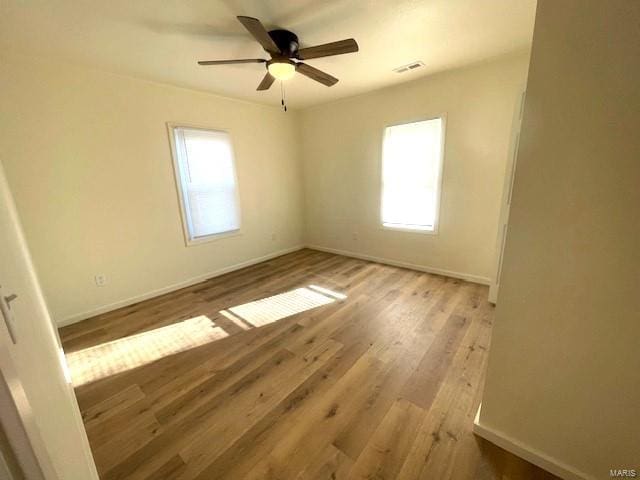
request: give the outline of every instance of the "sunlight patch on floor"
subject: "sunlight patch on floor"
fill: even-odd
[[[207,316],[202,315],[184,321],[138,334],[112,341],[72,353],[66,354],[66,361],[75,387],[148,364],[167,356],[185,351],[229,336],[222,328],[216,326]]]
[[[347,299],[347,295],[336,292],[326,288],[314,285],[309,285],[309,288],[339,300]]]
[[[82,385],[148,364],[167,356],[179,353],[227,337],[228,333],[206,316],[202,315],[190,319],[67,354],[66,362],[74,388]],[[345,299],[346,295],[315,285],[310,285],[266,298],[221,310],[219,313],[242,330],[246,330],[267,325],[296,314]]]
[[[218,312],[223,316],[229,320],[238,327],[243,330],[248,330],[254,327],[248,323],[227,310],[222,310]]]
[[[335,302],[336,300],[346,298],[346,296],[321,287],[310,286],[298,288],[287,292],[226,309],[220,313],[230,319],[229,313],[241,320],[255,327],[266,325],[292,315]]]

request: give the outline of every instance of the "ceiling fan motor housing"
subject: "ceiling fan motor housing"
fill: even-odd
[[[293,77],[296,72],[328,87],[335,85],[338,79],[301,61],[312,59],[357,52],[359,49],[356,41],[352,38],[300,49],[299,40],[296,34],[288,30],[282,29],[266,30],[258,18],[238,15],[237,19],[270,56],[269,60],[262,58],[198,61],[199,65],[217,65],[255,63],[261,63],[265,65],[267,70],[264,77],[258,86],[257,90],[268,90],[277,79],[283,81]]]
[[[276,29],[268,32],[269,35],[285,57],[296,57],[299,47],[299,41],[297,35],[290,31],[282,29]]]

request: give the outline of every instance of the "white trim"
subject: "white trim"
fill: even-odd
[[[384,264],[435,274],[456,278],[475,283],[486,285],[490,285],[490,278],[463,272],[457,272],[429,266],[416,264],[380,257],[344,250],[325,247],[314,245],[305,246],[310,249],[332,253],[354,258],[371,261]]]
[[[526,86],[522,86],[518,106],[514,109],[507,162],[504,178],[501,200],[501,206],[499,216],[499,226],[496,238],[496,243],[494,261],[494,275],[489,290],[488,301],[493,304],[496,304],[499,290],[504,252],[508,227],[509,214],[519,146],[522,117],[525,102],[526,92]]]
[[[178,197],[181,219],[185,242],[185,245],[188,247],[242,234],[242,216],[240,202],[239,184],[237,172],[235,152],[233,138],[230,130],[180,122],[166,122],[169,138],[175,180]],[[212,234],[199,237],[192,237],[190,229],[189,211],[186,207],[185,200],[185,193],[183,184],[184,180],[177,151],[178,147],[175,136],[176,129],[183,129],[200,130],[208,132],[224,133],[228,135],[231,148],[232,162],[232,166],[235,183],[235,207],[239,225],[237,229]]]
[[[90,310],[69,316],[61,320],[56,322],[58,327],[62,327],[105,313],[177,290],[202,282],[209,279],[269,260],[277,257],[303,249],[304,245],[296,246],[251,259],[197,276],[171,285],[154,290]]]
[[[379,228],[386,230],[391,230],[434,235],[438,235],[443,181],[445,157],[447,113],[443,113],[433,116],[425,116],[390,124],[383,125],[381,140],[379,147],[379,153],[380,157],[378,163],[379,203],[378,207],[379,215]],[[382,216],[383,194],[384,189],[383,168],[384,157],[383,153],[384,149],[384,140],[387,128],[414,123],[431,121],[437,119],[441,120],[441,144],[439,165],[438,172],[437,189],[434,222],[432,228],[428,229],[416,229],[385,226]]]
[[[489,285],[490,278],[467,273],[458,272],[380,257],[343,250],[324,247],[317,245],[299,245],[222,268],[164,287],[131,297],[126,299],[101,306],[91,310],[71,315],[56,322],[58,327],[66,326],[102,314],[177,290],[196,284],[203,281],[290,253],[306,248],[389,265],[446,276],[484,285]]]
[[[242,235],[241,229],[237,229],[224,232],[202,236],[203,237],[195,237],[189,241],[185,236],[186,247],[190,247],[223,239]]]
[[[432,228],[415,228],[399,226],[393,226],[393,224],[386,224],[384,223],[379,226],[380,229],[385,230],[403,232],[414,233],[426,235],[437,235],[438,232]]]
[[[586,474],[573,467],[562,462],[521,442],[510,437],[503,433],[486,426],[480,424],[480,412],[482,405],[480,405],[476,414],[473,427],[473,433],[513,454],[557,476],[565,480],[595,480],[595,477]]]
[[[63,397],[53,393],[58,411],[66,410],[75,424],[75,429],[66,424],[66,440],[73,440],[73,447],[63,458],[56,454],[57,462],[71,462],[84,471],[86,480],[98,480],[98,474],[81,415],[73,388],[65,377],[62,349],[58,332],[49,313],[15,205],[1,162],[0,163],[0,202],[4,207],[0,217],[1,226],[8,229],[9,238],[14,236],[15,246],[11,240],[6,248],[20,255],[14,266],[19,272],[18,277],[11,277],[19,282],[13,288],[21,288],[23,312],[30,311],[29,337],[40,336],[43,349],[39,354],[39,359],[47,360],[40,373],[45,375],[38,380],[45,383],[49,390],[59,388]],[[6,347],[5,337],[9,332],[0,336],[0,376],[4,377],[0,382],[7,382],[8,391],[21,422],[43,474],[46,479],[58,478],[49,447],[42,436],[36,414],[41,416],[46,413],[34,411],[23,387],[24,376],[16,368],[13,361],[16,357]],[[11,441],[15,440],[16,425],[10,428],[8,422],[5,426],[5,432]],[[24,346],[14,345],[10,347],[15,354],[19,353],[17,349],[26,349],[30,344],[31,338],[24,338],[28,343]],[[28,467],[24,472],[28,478],[37,478]],[[50,362],[56,354],[60,356],[60,363]],[[22,450],[22,454],[17,458],[25,460],[26,450]],[[13,448],[26,446],[17,442]],[[3,412],[6,399],[2,398]],[[33,383],[34,378],[25,378]],[[31,362],[35,359],[23,358]],[[5,414],[3,421],[9,420]]]

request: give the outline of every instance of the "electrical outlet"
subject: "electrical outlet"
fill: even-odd
[[[357,232],[353,232],[352,235],[352,240],[357,241],[358,239],[358,234]]]
[[[105,274],[98,274],[94,276],[95,284],[99,287],[105,286],[107,282],[107,278]]]
[[[271,239],[272,241],[276,241],[277,237],[277,235],[275,232],[271,234]]]

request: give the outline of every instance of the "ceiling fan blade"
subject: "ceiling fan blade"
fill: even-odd
[[[271,74],[267,72],[257,88],[258,91],[267,90],[270,88],[273,83],[274,83],[275,79]]]
[[[237,18],[249,32],[262,46],[267,52],[278,54],[281,53],[279,49],[262,24],[258,19],[252,17],[242,16],[238,16]]]
[[[198,61],[198,65],[217,65],[236,64],[259,63],[264,63],[268,60],[262,59],[238,59],[236,60],[222,60],[202,61]]]
[[[357,52],[359,49],[357,42],[353,39],[347,39],[339,41],[301,49],[298,52],[298,58],[305,60],[322,57],[338,55]]]
[[[327,86],[332,86],[338,82],[338,79],[324,72],[304,63],[296,63],[296,71],[310,78]]]

